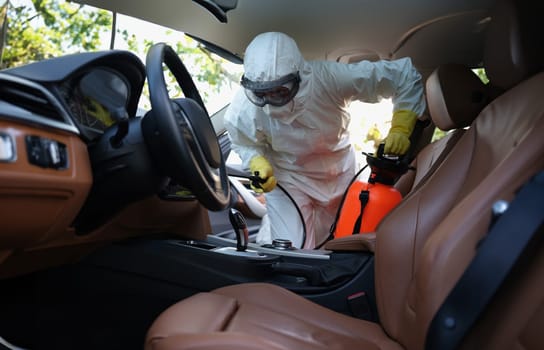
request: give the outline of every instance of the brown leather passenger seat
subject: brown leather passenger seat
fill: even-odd
[[[413,171],[409,171],[398,180],[395,186],[404,197],[432,174],[443,160],[464,132],[471,124],[485,106],[495,98],[498,93],[496,89],[484,84],[478,76],[467,67],[459,64],[446,64],[436,69],[429,77],[426,82],[426,95],[429,114],[434,125],[439,129],[447,133],[444,137],[424,147],[417,155],[411,164]]]
[[[447,133],[444,137],[425,146],[416,156],[410,165],[411,169],[400,177],[394,186],[404,198],[421,186],[430,178],[460,138],[486,105],[499,94],[499,90],[484,83],[466,66],[455,64],[446,64],[436,69],[429,77],[426,82],[426,96],[430,118],[435,126]],[[362,235],[355,235],[345,236],[325,243],[324,249],[336,251],[355,251],[362,250],[374,252],[376,237],[374,233],[366,233]]]
[[[539,25],[544,6],[540,1],[499,1],[487,31],[484,63],[490,82],[506,91],[485,107],[470,127],[459,139],[431,176],[399,204],[378,227],[376,234],[375,267],[375,285],[380,324],[349,317],[326,309],[280,287],[261,283],[233,285],[190,297],[170,307],[157,318],[147,334],[145,349],[424,349],[430,322],[476,253],[479,241],[486,235],[491,219],[491,205],[499,199],[511,200],[521,185],[544,168],[544,104],[541,97],[544,86],[544,33]],[[462,349],[542,349],[544,345],[542,326],[544,319],[544,249],[541,238],[517,267],[517,274],[508,279],[464,341]]]

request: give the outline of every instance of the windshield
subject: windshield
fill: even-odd
[[[117,49],[125,49],[134,52],[145,62],[145,55],[148,49],[153,43],[164,42],[174,48],[191,74],[211,116],[229,103],[238,87],[243,69],[242,65],[230,62],[213,53],[209,52],[203,45],[181,32],[127,16],[117,14],[117,29],[113,47]],[[171,97],[181,97],[182,93],[172,75],[167,74],[166,79]],[[148,94],[145,92],[139,107],[145,110],[150,109]]]
[[[70,53],[112,49],[129,50],[138,56],[145,64],[145,56],[149,47],[155,43],[164,42],[174,48],[192,75],[206,105],[208,112],[212,115],[227,105],[238,87],[242,71],[242,66],[228,61],[209,51],[200,43],[180,32],[155,24],[105,10],[61,0],[12,0],[4,2],[0,0],[0,28],[6,28],[2,24],[9,23],[9,30],[1,32],[6,38],[2,55],[1,68],[16,67],[27,63]],[[171,97],[181,97],[182,94],[172,75],[167,74],[165,78]],[[139,115],[150,109],[147,84],[139,102]]]
[[[28,63],[71,53],[112,49],[128,50],[135,54],[145,63],[146,52],[153,43],[164,42],[176,50],[191,74],[209,112],[212,116],[229,104],[238,88],[243,69],[243,65],[230,62],[209,51],[201,44],[182,32],[152,23],[109,11],[62,0],[11,0],[5,3],[8,7],[7,20],[9,24],[2,56],[1,68],[15,67]],[[390,126],[392,106],[390,99],[378,104],[366,104],[356,101],[350,106],[352,143],[357,151],[358,161],[361,166],[365,164],[362,152],[373,152],[376,146],[385,136]],[[151,108],[147,84],[139,101],[137,116],[142,116]],[[183,96],[172,75],[166,73],[165,79],[171,98]],[[0,0],[1,7],[4,3]]]

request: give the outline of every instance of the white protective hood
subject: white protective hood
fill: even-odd
[[[247,48],[244,58],[244,74],[248,79],[258,82],[263,82],[276,80],[289,74],[294,73],[300,70],[304,64],[304,60],[295,41],[284,33],[270,32],[261,34],[254,38]]]

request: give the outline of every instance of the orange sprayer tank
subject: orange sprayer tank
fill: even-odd
[[[368,233],[373,232],[383,217],[401,201],[402,197],[399,191],[392,186],[379,183],[369,183],[361,181],[355,181],[350,186],[347,193],[339,215],[334,235],[335,238],[347,236],[357,233]]]
[[[366,160],[371,169],[371,173],[367,182],[356,180],[351,183],[346,192],[341,205],[337,214],[337,218],[331,229],[334,238],[348,236],[353,234],[374,232],[377,226],[386,214],[394,208],[402,199],[400,192],[394,187],[394,184],[400,176],[410,169],[408,163],[398,158],[394,158],[383,156],[383,143],[378,149],[377,155],[367,154]]]

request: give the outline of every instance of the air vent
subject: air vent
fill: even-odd
[[[39,84],[14,76],[0,73],[0,106],[4,106],[0,111],[0,117],[22,120],[36,124],[66,130],[75,133],[79,133],[72,121],[56,98],[49,91]]]
[[[0,85],[0,99],[32,113],[46,118],[58,121],[63,122],[64,118],[60,114],[57,108],[53,105],[51,103],[45,94],[39,90],[29,86],[12,82],[3,82]]]

